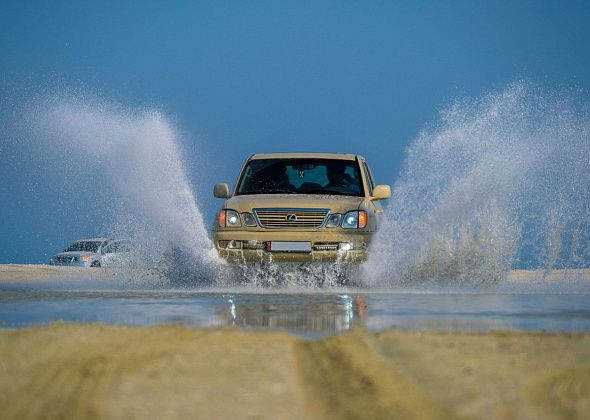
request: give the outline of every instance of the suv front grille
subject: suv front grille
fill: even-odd
[[[262,208],[252,210],[263,228],[318,228],[322,226],[329,212],[329,209],[309,209],[305,208],[293,209],[271,208]]]

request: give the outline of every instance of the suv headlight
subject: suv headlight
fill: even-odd
[[[328,220],[326,223],[326,227],[331,228],[338,227],[342,218],[342,215],[337,213],[329,216]]]
[[[367,212],[360,210],[362,211],[351,211],[346,213],[343,218],[342,224],[342,228],[347,229],[365,228],[367,223]]]
[[[243,213],[242,216],[245,226],[252,227],[258,226],[257,225],[257,223],[255,217],[250,213]]]
[[[219,212],[218,223],[219,227],[241,227],[241,223],[239,215],[236,211],[223,209]]]

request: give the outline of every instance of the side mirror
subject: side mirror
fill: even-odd
[[[215,184],[213,192],[215,198],[228,198],[230,197],[229,188],[228,184],[224,183],[217,183],[219,184]]]
[[[389,185],[379,185],[375,186],[370,197],[374,200],[382,200],[391,198],[391,189]]]

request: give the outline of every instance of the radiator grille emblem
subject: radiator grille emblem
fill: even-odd
[[[330,209],[314,208],[254,208],[253,212],[259,223],[262,228],[276,229],[283,228],[316,229],[322,227],[329,213]]]

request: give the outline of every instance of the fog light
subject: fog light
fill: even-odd
[[[242,243],[241,241],[229,240],[220,240],[219,242],[218,240],[219,247],[223,249],[241,249],[242,247]]]
[[[227,246],[228,249],[241,249],[242,247],[242,242],[240,241],[230,240]]]
[[[366,250],[367,246],[365,242],[341,242],[339,245],[339,250],[343,251],[360,250]]]
[[[347,242],[341,242],[339,245],[339,250],[344,251],[349,251],[353,249],[353,243]]]

